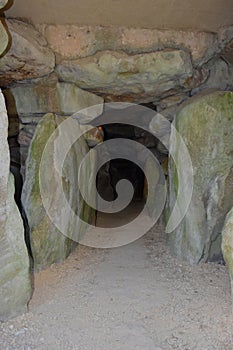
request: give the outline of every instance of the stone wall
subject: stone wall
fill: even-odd
[[[4,57],[0,59],[0,87],[5,87],[4,92],[6,100],[10,123],[12,151],[13,158],[18,158],[17,142],[21,152],[22,174],[29,146],[37,124],[42,116],[47,113],[55,113],[59,115],[70,115],[83,108],[106,101],[124,101],[138,103],[147,103],[171,121],[178,107],[192,96],[209,89],[228,90],[233,88],[232,44],[233,32],[233,27],[225,27],[215,33],[191,31],[179,31],[115,27],[63,25],[40,25],[36,27],[18,20],[11,19],[6,21],[7,25],[12,37],[11,48]]]
[[[233,85],[232,47],[233,33],[233,27],[222,28],[216,33],[188,31],[155,30],[131,28],[101,27],[66,25],[39,25],[35,28],[30,24],[15,20],[7,20],[7,24],[12,37],[12,44],[10,49],[0,61],[0,86],[5,87],[4,91],[9,115],[10,127],[9,131],[11,150],[11,157],[15,162],[19,161],[18,150],[20,149],[21,158],[20,163],[22,174],[25,175],[25,164],[29,147],[37,125],[44,114],[48,113],[69,116],[83,108],[109,101],[124,101],[138,103],[145,103],[171,121],[179,108],[195,95],[203,91],[222,90],[231,90]]]

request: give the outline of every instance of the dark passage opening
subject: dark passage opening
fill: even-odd
[[[107,162],[99,169],[96,181],[96,185],[99,195],[105,200],[110,202],[114,201],[117,197],[116,185],[120,180],[125,179],[131,183],[134,189],[134,192],[131,203],[123,210],[117,213],[113,213],[109,214],[101,212],[97,212],[97,216],[98,226],[105,227],[112,227],[119,226],[119,220],[122,225],[128,223],[138,216],[143,209],[144,208],[147,196],[147,181],[145,175],[144,169],[141,168],[131,160],[120,158],[115,158]],[[161,163],[168,156],[159,152],[157,147],[159,143],[158,139],[148,132],[138,127],[126,124],[111,123],[103,126],[104,140],[105,141],[117,138],[119,144],[121,139],[127,139],[135,141],[147,148],[154,154]],[[108,152],[107,147],[105,152]]]

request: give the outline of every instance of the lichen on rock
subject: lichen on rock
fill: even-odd
[[[221,232],[225,216],[233,204],[233,161],[232,157],[233,151],[232,137],[233,107],[233,92],[217,92],[194,99],[192,103],[188,104],[177,114],[173,123],[179,134],[183,139],[188,149],[192,162],[194,178],[194,184],[192,189],[188,183],[182,183],[175,181],[176,168],[173,161],[170,162],[170,170],[169,174],[170,182],[170,209],[172,209],[175,203],[178,186],[186,186],[183,190],[192,194],[191,202],[183,220],[177,228],[169,235],[168,239],[172,252],[179,257],[193,263],[204,261],[219,259],[221,254],[221,240],[217,240]],[[180,154],[179,143],[176,144],[176,159],[179,167],[179,162],[182,158],[182,154]],[[211,250],[212,245],[218,243],[218,249]],[[185,164],[183,164],[182,172],[185,172]]]

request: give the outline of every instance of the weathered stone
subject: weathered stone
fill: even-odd
[[[12,38],[11,47],[7,53],[0,61],[0,80],[1,86],[17,81],[41,77],[50,73],[54,70],[55,62],[55,57],[53,52],[47,46],[47,42],[33,26],[17,20],[7,20],[6,22]]]
[[[173,121],[174,118],[179,107],[180,106],[171,106],[171,107],[164,109],[160,111],[160,114],[168,120],[171,121]]]
[[[230,275],[231,282],[232,296],[232,304],[233,302],[233,208],[232,208],[227,215],[225,220],[224,225],[222,232],[222,250],[225,262],[226,262]]]
[[[61,217],[64,224],[64,231],[67,235],[63,235],[52,222],[46,212],[42,202],[39,181],[40,163],[41,165],[42,155],[49,138],[56,129],[59,136],[60,128],[57,129],[58,125],[66,119],[62,117],[56,117],[52,114],[48,114],[40,120],[30,146],[26,169],[26,175],[25,182],[23,187],[22,200],[28,219],[29,224],[31,231],[31,245],[34,261],[35,270],[39,270],[45,268],[55,262],[64,260],[68,256],[74,245],[74,243],[70,238],[77,240],[78,235],[85,231],[86,226],[81,224],[78,226],[76,221],[72,221],[69,215],[65,210],[61,212],[54,207],[55,214]],[[92,221],[94,216],[94,210],[87,206],[79,194],[78,172],[78,168],[83,157],[85,156],[89,149],[83,137],[81,137],[72,147],[68,153],[63,168],[62,180],[64,193],[67,200],[72,210],[82,216],[86,222]],[[51,146],[46,150],[50,164],[43,169],[44,173],[45,185],[48,189],[48,198],[52,200],[52,205],[55,206],[60,203],[62,193],[58,193],[58,181],[61,181],[55,169],[57,147],[63,147],[64,144],[56,145],[56,137]],[[82,184],[88,192],[93,189],[89,186],[89,179],[94,170],[95,162],[93,158],[86,171]],[[63,143],[69,135],[64,132],[62,136]]]
[[[177,94],[174,95],[170,96],[169,96],[161,100],[156,106],[156,108],[157,112],[161,112],[163,110],[171,107],[176,106],[180,104],[186,100],[187,100],[189,96],[188,95],[187,93],[181,93]]]
[[[122,99],[132,100],[135,102],[147,102],[147,99],[151,100],[151,97],[159,96],[164,92],[182,86],[187,79],[192,76],[193,72],[191,61],[189,55],[180,50],[168,50],[151,53],[135,55],[130,56],[124,53],[107,51],[99,53],[92,57],[69,61],[63,61],[57,68],[57,73],[60,79],[67,82],[72,82],[78,85],[79,87],[93,91],[98,91],[99,94],[119,96]]]
[[[24,239],[24,230],[22,220],[14,200],[14,183],[13,176],[9,174],[10,159],[7,138],[7,127],[8,129],[7,115],[3,97],[1,93],[0,98],[1,113],[0,114],[0,141],[1,145],[0,160],[0,219],[0,300],[0,320],[3,321],[27,310],[27,304],[31,295],[31,290],[29,268],[29,258]]]
[[[219,46],[220,46],[222,50],[230,43],[233,38],[233,24],[232,26],[228,26],[220,28],[218,32],[218,36]]]
[[[184,83],[184,86],[185,88],[190,90],[200,86],[201,84],[205,83],[209,76],[209,69],[207,68],[198,68],[193,71],[193,75],[187,79]]]
[[[173,123],[182,138],[187,146],[192,162],[194,177],[194,181],[193,190],[190,186],[190,183],[180,183],[173,161],[170,162],[170,191],[169,198],[170,208],[171,210],[174,206],[179,185],[186,194],[192,192],[192,196],[190,205],[181,224],[167,237],[172,251],[175,255],[192,263],[216,259],[216,244],[215,247],[215,256],[211,256],[211,248],[214,242],[219,242],[219,258],[221,254],[219,235],[221,232],[225,216],[233,204],[233,145],[232,141],[233,123],[233,92],[216,92],[211,94],[195,99],[177,114]],[[175,153],[176,161],[180,167],[183,156],[180,152],[180,140],[174,137],[172,143]],[[185,168],[186,164],[183,164],[182,172],[186,172]]]
[[[74,59],[86,57],[93,55],[100,51],[111,50],[123,50],[129,54],[146,53],[169,48],[176,49],[183,49],[191,54],[194,64],[202,64],[210,59],[218,49],[218,39],[217,34],[204,32],[160,30],[154,29],[129,28],[104,27],[98,26],[94,27],[88,26],[84,26],[80,27],[76,25],[38,25],[37,27],[46,38],[51,48],[55,51],[59,59],[60,55],[64,59]]]
[[[83,109],[97,105],[96,110],[96,116],[102,113],[103,105],[103,99],[96,95],[86,91],[83,91],[74,84],[66,83],[59,83],[53,75],[52,77],[40,80],[33,83],[18,84],[9,90],[5,90],[5,95],[9,112],[12,115],[17,114],[21,117],[45,114],[49,112],[61,115],[71,115]]]
[[[224,49],[221,53],[221,57],[230,64],[233,65],[233,40],[230,41],[230,42]]]
[[[159,50],[167,48],[179,49],[183,49],[190,52],[193,62],[200,65],[207,61],[214,55],[218,48],[217,35],[212,33],[189,31],[181,31],[161,30],[139,29],[130,28],[124,30],[122,34],[122,43],[124,48],[129,52],[140,52],[144,51],[148,52],[148,49],[154,50]]]
[[[233,87],[233,67],[229,67],[225,61],[219,58],[213,58],[208,64],[208,68],[210,72],[208,79],[202,84],[192,90],[192,95],[196,94],[202,91],[210,89],[217,90],[225,90],[232,89]]]
[[[120,35],[121,29],[110,27],[95,26],[95,27],[88,26],[66,25],[49,25],[43,24],[37,26],[37,27],[45,37],[53,51],[59,56],[66,59],[73,59],[86,57],[94,54],[99,51],[111,49],[118,48],[119,46]]]

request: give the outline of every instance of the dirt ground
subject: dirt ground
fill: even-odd
[[[215,263],[190,266],[175,259],[168,252],[165,244],[164,229],[162,225],[158,225],[142,238],[131,244],[119,248],[109,249],[94,249],[79,245],[64,263],[54,264],[50,268],[35,275],[35,290],[29,306],[29,312],[6,323],[0,323],[0,350],[8,350],[119,350],[233,350],[233,319],[231,310],[230,283],[226,267]]]

